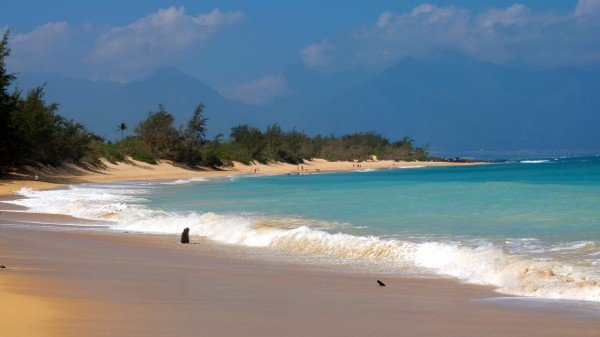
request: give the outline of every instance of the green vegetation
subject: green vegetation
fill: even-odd
[[[374,132],[356,133],[339,137],[319,135],[312,137],[296,130],[285,131],[277,124],[270,125],[264,130],[245,124],[234,126],[231,130],[229,141],[224,141],[222,133],[208,141],[206,137],[208,120],[204,114],[206,107],[202,102],[196,107],[186,124],[176,128],[174,116],[161,104],[134,128],[134,135],[124,137],[124,132],[129,127],[122,121],[115,130],[121,133],[121,139],[114,144],[86,130],[85,126],[56,114],[59,104],[44,101],[44,86],[37,87],[24,96],[18,89],[9,94],[8,89],[16,77],[6,71],[5,58],[11,54],[7,46],[9,35],[5,33],[0,44],[0,173],[31,164],[57,165],[67,162],[100,165],[100,157],[112,162],[124,161],[128,157],[155,165],[160,158],[191,167],[202,166],[218,168],[230,165],[234,160],[247,164],[254,161],[265,163],[276,161],[297,164],[307,159],[322,158],[329,160],[368,160],[374,155],[381,159],[404,160],[425,160],[428,156],[426,147],[415,147],[412,139],[406,137],[394,143]]]
[[[99,157],[103,155],[102,148],[103,139],[87,131],[85,127],[74,121],[65,118],[55,113],[59,105],[46,103],[44,99],[44,87],[40,86],[32,90],[23,97],[22,93],[16,90],[11,93],[8,92],[9,87],[16,78],[14,74],[6,72],[5,59],[10,55],[10,51],[7,47],[9,33],[5,33],[0,42],[0,172],[6,171],[11,168],[20,167],[27,164],[36,163],[55,165],[65,162],[85,162],[96,163]]]

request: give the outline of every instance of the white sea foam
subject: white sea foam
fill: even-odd
[[[577,250],[580,250],[588,248],[597,248],[597,244],[595,242],[591,241],[579,241],[581,242],[577,242],[566,244],[561,244],[557,246],[548,249],[548,251],[553,252],[565,252]]]
[[[362,172],[360,173],[371,172],[376,171],[376,170],[371,168],[368,168],[364,169],[359,169],[354,171],[357,172]]]
[[[169,185],[176,185],[193,183],[200,182],[205,182],[209,180],[209,179],[201,177],[194,177],[196,178],[185,179],[181,179],[170,182],[165,182],[162,184]]]
[[[67,190],[37,191],[23,189],[18,193],[26,198],[9,202],[29,207],[32,211],[65,214],[91,219],[111,221],[110,228],[114,230],[152,233],[179,234],[183,228],[189,227],[191,235],[203,236],[220,243],[267,248],[285,252],[325,258],[329,261],[351,262],[356,261],[394,270],[401,266],[457,278],[469,283],[495,286],[499,292],[516,295],[550,298],[593,301],[600,302],[600,272],[596,264],[580,265],[556,259],[562,253],[583,250],[589,255],[596,254],[598,248],[594,242],[578,242],[550,247],[535,239],[510,240],[503,244],[487,239],[383,238],[371,236],[360,236],[331,232],[338,226],[329,226],[300,219],[279,219],[243,214],[226,214],[187,212],[183,213],[153,210],[143,206],[143,195],[149,190],[131,185],[114,185],[105,187],[101,185],[72,186]]]
[[[520,163],[529,164],[533,164],[546,163],[551,162],[548,160],[521,160]]]

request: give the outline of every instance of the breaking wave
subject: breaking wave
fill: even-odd
[[[453,277],[469,283],[494,286],[501,293],[525,296],[600,302],[600,272],[598,268],[600,245],[591,241],[567,243],[552,246],[535,239],[511,239],[496,241],[490,239],[382,237],[352,235],[340,232],[339,224],[330,223],[294,218],[275,218],[252,214],[224,214],[192,212],[170,212],[146,208],[144,196],[151,187],[132,184],[113,184],[109,185],[77,185],[65,190],[35,191],[23,189],[18,193],[25,198],[10,202],[28,207],[35,212],[66,214],[87,219],[109,221],[109,227],[114,230],[164,234],[179,234],[183,228],[189,227],[191,235],[202,236],[221,243],[254,247],[262,247],[285,252],[325,258],[330,261],[366,263],[395,270],[400,267],[415,271]]]
[[[176,185],[193,183],[198,182],[204,182],[209,180],[206,178],[198,177],[194,177],[196,178],[185,179],[181,179],[170,182],[165,182],[162,184],[171,185]]]
[[[397,168],[404,169],[408,169],[419,168],[423,168],[427,166],[423,165],[412,165],[410,166],[400,166]]]
[[[373,172],[377,170],[372,168],[371,168],[368,168],[364,169],[359,169],[354,171],[357,172],[364,173],[369,172]]]
[[[521,160],[520,163],[529,164],[535,164],[544,163],[548,163],[551,161],[549,160]]]

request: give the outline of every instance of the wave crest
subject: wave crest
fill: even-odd
[[[529,164],[535,164],[544,163],[548,163],[551,161],[549,160],[521,160],[520,163]]]

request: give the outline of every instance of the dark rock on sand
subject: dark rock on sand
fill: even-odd
[[[185,243],[186,244],[190,242],[189,239],[189,228],[185,228],[181,236],[181,243]]]

